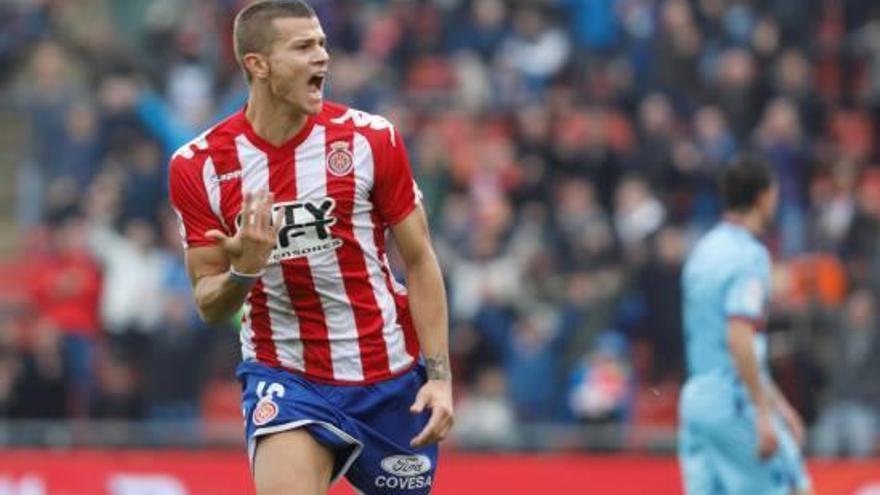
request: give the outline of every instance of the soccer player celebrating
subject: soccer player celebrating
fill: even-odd
[[[778,191],[767,165],[757,158],[741,158],[724,172],[720,186],[725,206],[724,220],[701,239],[690,255],[683,272],[684,312],[688,377],[681,396],[679,454],[686,492],[690,495],[715,494],[801,495],[810,493],[810,483],[798,446],[803,439],[804,427],[800,418],[771,380],[766,364],[767,342],[763,333],[769,296],[771,264],[769,254],[758,238],[768,227],[775,213]]]
[[[453,415],[446,306],[443,283],[401,136],[386,119],[322,100],[329,59],[325,35],[313,9],[301,1],[261,1],[240,11],[234,25],[235,54],[250,85],[247,106],[180,149],[170,163],[170,199],[179,217],[195,299],[202,317],[209,322],[225,321],[243,307],[241,345],[243,360],[237,374],[242,383],[248,450],[258,495],[321,494],[342,474],[362,493],[429,493],[437,462],[437,444],[452,427]],[[405,264],[407,288],[397,283],[389,270],[385,241],[389,229]]]

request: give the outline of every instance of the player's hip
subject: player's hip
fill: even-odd
[[[680,419],[684,422],[724,423],[738,417],[749,417],[751,413],[747,393],[741,382],[733,375],[720,371],[689,377],[683,386],[679,401]]]
[[[318,332],[309,327],[309,336],[301,326],[298,332],[292,331],[290,326],[260,327],[255,322],[243,326],[240,335],[241,354],[243,362],[255,362],[274,369],[282,370],[320,384],[355,386],[368,385],[389,380],[403,375],[412,369],[418,358],[419,350],[414,338],[400,328],[385,332],[381,326],[363,334],[355,327],[344,332],[331,328]]]
[[[335,454],[334,480],[344,475],[364,493],[425,494],[430,491],[437,462],[438,450],[436,445],[414,450],[408,443],[427,425],[430,413],[412,414],[409,409],[426,378],[424,366],[415,366],[400,376],[384,381],[367,385],[335,385],[318,383],[300,375],[254,362],[243,362],[237,372],[242,384],[242,397],[246,436],[250,458],[254,462],[257,437],[303,427],[321,444]]]

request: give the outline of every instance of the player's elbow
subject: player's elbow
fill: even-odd
[[[215,325],[223,323],[228,320],[230,315],[225,314],[225,312],[215,310],[215,309],[202,304],[197,304],[197,312],[201,320],[205,323],[211,325]]]
[[[731,318],[728,324],[727,340],[729,345],[733,345],[742,342],[750,343],[755,330],[752,323],[740,318]]]
[[[432,247],[429,242],[424,242],[405,250],[401,250],[401,256],[406,272],[430,271],[439,270],[439,263]]]

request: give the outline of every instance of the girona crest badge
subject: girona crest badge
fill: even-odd
[[[344,176],[348,174],[353,170],[354,164],[354,158],[348,142],[342,141],[337,141],[330,144],[330,149],[327,155],[327,168],[329,172],[336,176]]]
[[[275,418],[279,412],[277,404],[270,398],[266,397],[259,401],[256,408],[253,413],[252,417],[253,423],[257,426],[261,426],[266,424]]]

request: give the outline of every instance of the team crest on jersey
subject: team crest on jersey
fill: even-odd
[[[253,423],[257,426],[262,426],[268,423],[278,415],[279,409],[276,403],[270,397],[265,397],[259,401],[253,413],[252,417]]]
[[[348,174],[353,170],[354,160],[349,143],[345,141],[337,141],[330,144],[331,149],[327,155],[327,168],[329,172],[336,176],[344,176]]]

